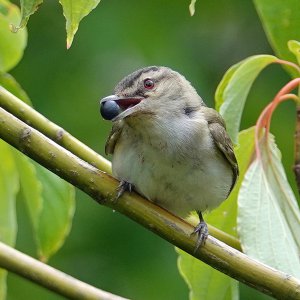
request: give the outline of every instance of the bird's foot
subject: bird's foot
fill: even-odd
[[[206,222],[205,222],[201,213],[202,212],[198,212],[199,217],[200,221],[199,223],[195,228],[192,234],[197,234],[198,236],[195,249],[194,252],[196,253],[199,248],[204,245],[208,236],[208,228]]]
[[[195,249],[195,252],[202,246],[204,245],[208,236],[208,229],[207,225],[204,221],[200,221],[200,222],[195,228],[193,232],[193,234],[197,234],[198,236]]]
[[[130,183],[126,181],[124,181],[122,180],[119,185],[117,189],[117,194],[114,200],[116,202],[124,193],[125,192],[132,192],[133,188],[133,185]]]

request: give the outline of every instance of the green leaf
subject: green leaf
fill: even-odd
[[[224,96],[225,89],[226,89],[228,85],[231,80],[232,76],[234,75],[236,71],[244,61],[245,60],[242,60],[229,68],[224,75],[222,79],[217,87],[215,94],[215,109],[220,112],[220,108],[221,106],[224,102],[225,101]]]
[[[37,231],[38,227],[39,220],[43,205],[42,191],[43,187],[40,181],[37,176],[36,168],[35,167],[28,157],[19,152],[15,149],[14,153],[18,171],[19,172],[20,182],[22,197],[28,210],[29,216],[35,232]]]
[[[230,68],[225,74],[220,83],[216,91],[215,97],[216,107],[225,120],[228,132],[234,143],[237,143],[237,139],[240,125],[241,118],[246,100],[251,87],[254,81],[262,70],[268,65],[277,61],[276,57],[269,55],[257,55],[248,58]]]
[[[190,15],[193,16],[195,12],[195,8],[196,0],[191,0],[191,2],[189,6]]]
[[[290,61],[297,62],[295,58],[288,49],[287,44],[289,40],[300,40],[300,6],[298,0],[254,0],[255,7],[261,20],[268,39],[273,49],[278,57]],[[299,76],[299,74],[295,74],[295,70],[289,69],[290,73],[294,76],[295,75]]]
[[[272,185],[272,192],[276,195],[276,199],[281,210],[287,222],[299,249],[300,249],[300,212],[297,201],[292,189],[289,184],[281,161],[281,154],[274,140],[274,136],[270,134],[267,146],[263,144],[262,151],[264,168],[264,172],[269,181]]]
[[[37,250],[39,258],[44,261],[48,260],[62,245],[71,228],[72,221],[75,207],[74,194],[74,188],[54,174],[35,163],[27,157],[16,151],[15,156],[17,163],[20,179],[22,196],[25,202],[34,231],[37,245]]]
[[[188,284],[190,291],[190,299],[238,299],[238,283],[234,280],[203,263],[195,259],[191,256],[178,249],[176,250],[179,254],[178,265],[180,273]],[[251,161],[254,151],[254,136],[255,128],[252,127],[239,133],[239,145],[235,147],[235,153],[239,164],[240,174],[237,184],[227,200],[223,202],[220,206],[205,216],[205,220],[210,224],[233,236],[237,236],[237,196],[244,176]],[[192,224],[196,224],[197,220],[188,219]],[[215,286],[212,290],[211,286]]]
[[[0,140],[0,155],[1,159],[0,168],[0,233],[0,240],[5,243],[11,246],[15,245],[17,231],[16,208],[16,196],[19,188],[18,175],[13,155],[12,154],[11,147],[7,144],[4,141]],[[7,273],[4,269],[0,269],[0,300],[4,300],[6,295],[6,279]]]
[[[280,159],[280,153],[274,141],[273,135],[269,134],[269,138],[264,140],[260,147],[261,153],[261,159],[255,159],[248,170],[239,193],[238,200],[239,211],[238,224],[238,230],[243,249],[246,254],[282,271],[300,278],[300,262],[298,249],[300,236],[300,222],[299,209],[294,195],[287,181]]]
[[[215,209],[206,216],[205,215],[205,220],[210,224],[231,235],[237,236],[237,203],[238,193],[245,174],[250,164],[254,151],[254,126],[248,129],[240,132],[238,139],[239,144],[235,148],[235,152],[239,167],[240,174],[237,182],[235,187],[226,201],[223,202],[219,207]]]
[[[27,33],[26,29],[23,30],[16,33],[13,33],[10,29],[11,24],[17,23],[20,19],[20,12],[17,6],[13,4],[6,0],[0,0],[0,63],[0,72],[6,72],[14,67],[19,62],[23,55],[24,50],[26,46],[27,40]]]
[[[17,30],[26,26],[29,19],[31,15],[35,13],[35,12],[38,8],[43,2],[43,0],[20,0],[21,8],[21,20],[19,26],[14,28]]]
[[[178,266],[180,273],[188,285],[190,290],[189,299],[192,300],[216,300],[214,299],[223,300],[239,300],[239,294],[238,283],[237,281],[214,269],[208,265],[196,259],[190,255],[179,249],[175,248],[179,255],[178,260]]]
[[[300,42],[294,40],[290,40],[288,43],[288,47],[289,49],[295,56],[299,65],[300,65]]]
[[[79,22],[86,16],[99,4],[100,0],[62,0],[58,1],[60,2],[63,8],[63,12],[66,19],[67,42],[67,46],[68,50],[70,48],[73,41],[74,36],[78,30]]]
[[[70,230],[75,209],[75,191],[73,186],[61,179],[53,173],[42,167],[36,164],[35,163],[37,175],[43,186],[42,194],[43,200],[43,206],[38,220],[37,231],[38,252],[39,258],[43,261],[47,261],[49,257],[55,253],[62,245]]]
[[[31,102],[28,96],[18,83],[14,78],[14,77],[9,74],[5,73],[0,73],[0,85],[2,86],[17,97],[22,100],[26,103],[30,105],[31,105]]]

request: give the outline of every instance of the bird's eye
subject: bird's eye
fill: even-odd
[[[147,89],[152,89],[154,86],[154,81],[150,79],[145,79],[144,82],[144,87]]]

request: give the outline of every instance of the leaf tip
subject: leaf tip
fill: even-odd
[[[287,44],[288,46],[289,51],[294,54],[295,58],[296,57],[298,64],[300,64],[300,42],[295,40],[289,40]]]
[[[70,49],[71,45],[72,46],[73,41],[73,37],[74,36],[70,37],[71,36],[67,37],[67,41],[66,46],[67,50]]]
[[[47,263],[49,258],[49,257],[40,253],[39,252],[38,257],[39,261],[44,262],[42,263]]]
[[[190,5],[189,8],[190,15],[193,16],[195,12],[195,8],[194,7]]]
[[[22,22],[18,25],[16,25],[12,23],[9,25],[9,27],[11,31],[11,32],[16,33],[18,33],[18,31],[24,29],[27,24],[27,22]]]
[[[9,27],[11,32],[16,33],[17,33],[20,28],[20,26],[17,26],[13,24],[10,24]]]
[[[191,16],[193,16],[195,13],[195,6],[196,0],[191,0],[191,2],[189,6],[189,11]]]
[[[76,32],[77,34],[78,26],[72,27],[67,21],[66,27],[67,37],[67,41],[66,46],[68,50],[72,45]]]

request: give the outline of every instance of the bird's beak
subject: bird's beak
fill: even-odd
[[[133,112],[135,111],[134,107],[141,102],[144,98],[142,97],[120,97],[116,95],[111,95],[101,99],[100,104],[100,112],[103,118],[114,122],[122,119],[128,116]]]

